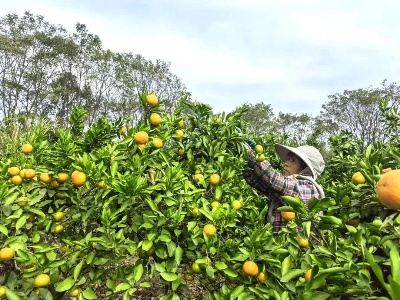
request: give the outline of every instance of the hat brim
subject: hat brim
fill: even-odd
[[[314,169],[311,164],[309,160],[305,155],[305,154],[296,148],[279,144],[275,144],[275,149],[277,153],[283,162],[286,160],[288,154],[291,152],[298,156],[307,166],[311,171],[313,175],[313,179],[317,177]]]

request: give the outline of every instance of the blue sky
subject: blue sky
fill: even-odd
[[[244,103],[256,103],[263,102],[271,105],[275,113],[306,113],[317,116],[329,95],[347,90],[379,85],[385,78],[390,82],[397,82],[400,76],[400,37],[398,30],[400,23],[400,1],[338,0],[333,1],[293,0],[289,1],[255,0],[164,0],[112,0],[71,0],[67,1],[53,0],[15,0],[2,3],[1,16],[11,13],[22,15],[25,11],[42,15],[51,23],[60,24],[72,33],[77,22],[85,24],[90,32],[99,36],[105,48],[117,52],[131,52],[152,60],[159,59],[171,63],[171,71],[179,77],[196,100],[210,104],[215,112],[229,112]]]

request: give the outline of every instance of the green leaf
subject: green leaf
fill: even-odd
[[[281,196],[281,198],[297,212],[304,213],[306,213],[306,210],[304,202],[297,196],[296,197],[290,196]]]
[[[225,269],[223,269],[223,272],[227,275],[231,277],[238,277],[238,273],[234,270],[229,268]]]
[[[39,294],[43,300],[53,300],[53,297],[51,293],[48,289],[44,288],[39,288]]]
[[[179,277],[173,281],[172,286],[172,290],[175,291],[177,290],[181,283],[181,276],[177,276]]]
[[[26,215],[22,215],[18,220],[15,225],[17,231],[25,225],[27,220],[29,217]]]
[[[70,289],[74,286],[75,282],[75,280],[71,277],[66,277],[62,282],[57,285],[56,290],[58,292],[62,292],[66,291]]]
[[[143,241],[142,245],[142,249],[145,251],[149,250],[153,245],[153,242],[148,240],[144,240],[146,241]]]
[[[282,276],[280,281],[283,282],[287,282],[294,278],[299,276],[304,273],[304,270],[300,269],[295,269],[288,272],[283,276]]]
[[[75,267],[73,277],[76,280],[74,281],[78,280],[78,276],[79,276],[84,263],[83,259],[79,264]]]
[[[363,249],[368,262],[370,264],[371,268],[379,281],[387,290],[388,288],[388,286],[384,279],[383,273],[379,266],[376,263],[373,257],[373,256],[366,247],[367,246],[363,246]]]
[[[182,260],[183,254],[183,250],[179,245],[175,250],[175,261],[178,266],[179,266]]]
[[[140,280],[144,272],[144,268],[142,264],[139,264],[135,267],[134,272],[134,281],[137,282]]]
[[[390,296],[391,294],[392,300],[400,300],[400,283],[396,281],[390,276],[388,276],[389,285],[390,287],[389,292]]]
[[[5,205],[6,206],[11,204],[19,197],[20,193],[19,191],[17,192],[16,192],[11,195],[5,199],[3,205]]]
[[[398,283],[400,283],[400,261],[399,254],[397,250],[397,248],[393,247],[390,251],[391,270],[393,280]],[[400,296],[400,293],[399,294]]]
[[[291,269],[292,265],[292,258],[289,254],[283,261],[282,264],[281,269],[282,275],[281,273],[282,277],[284,275]]]
[[[132,287],[127,283],[120,283],[120,285],[119,283],[115,289],[115,292],[119,292],[127,290]]]
[[[8,236],[9,231],[8,230],[5,226],[0,224],[0,232],[6,236]]]
[[[160,274],[163,279],[169,282],[171,282],[177,279],[178,277],[178,275],[174,273],[168,272],[161,272]]]
[[[97,299],[97,297],[94,291],[90,288],[87,289],[82,292],[82,296],[83,295],[85,299],[91,300],[93,299]]]
[[[22,300],[22,298],[13,291],[7,288],[6,291],[6,296],[8,300]]]
[[[234,289],[230,295],[230,299],[232,299],[232,300],[237,298],[240,294],[244,292],[244,285],[239,285],[241,286],[238,286]]]
[[[215,267],[219,270],[223,270],[228,268],[228,266],[223,262],[218,261],[218,262],[215,263]]]

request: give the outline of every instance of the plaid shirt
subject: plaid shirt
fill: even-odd
[[[269,203],[269,208],[267,221],[272,223],[274,231],[278,231],[285,226],[285,222],[282,218],[280,212],[276,209],[285,205],[283,200],[280,197],[284,195],[291,196],[299,196],[306,205],[313,196],[319,198],[319,192],[313,183],[305,179],[297,179],[294,175],[288,176],[284,176],[275,170],[268,161],[257,162],[253,153],[250,153],[248,161],[248,166],[250,170],[244,170],[244,178],[249,185],[268,197]]]

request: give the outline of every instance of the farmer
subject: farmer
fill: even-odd
[[[249,152],[248,167],[244,172],[244,178],[249,185],[268,197],[269,205],[267,217],[267,221],[271,223],[274,231],[279,231],[285,224],[277,208],[285,205],[281,197],[285,195],[290,196],[299,196],[306,204],[313,196],[320,199],[325,197],[323,189],[315,180],[324,171],[325,163],[321,154],[315,147],[306,145],[300,146],[296,148],[277,144],[275,144],[275,150],[284,163],[282,174],[272,167],[270,163],[266,160],[259,162],[256,159],[255,153],[253,150],[257,144],[252,140],[246,143]]]

